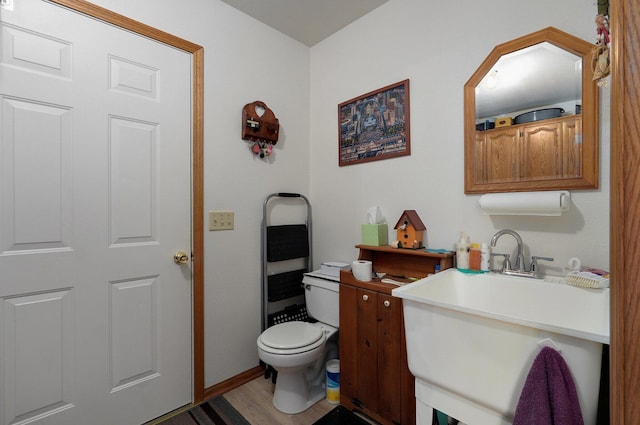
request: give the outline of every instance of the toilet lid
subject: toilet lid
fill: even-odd
[[[294,349],[310,345],[321,339],[323,335],[322,329],[305,322],[295,321],[291,321],[273,326],[267,329],[261,334],[260,339],[263,344],[269,347],[279,349]]]

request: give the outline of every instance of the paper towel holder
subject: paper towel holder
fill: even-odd
[[[570,210],[571,200],[571,195],[569,191],[562,191],[525,192],[507,193],[495,193],[482,195],[479,200],[480,207],[485,215],[517,215],[540,216],[560,216]]]

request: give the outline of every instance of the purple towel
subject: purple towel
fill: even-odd
[[[523,388],[516,410],[513,425],[580,425],[584,424],[575,386],[573,379],[567,365],[561,355],[555,350],[549,347],[544,347],[536,358],[530,370]]]

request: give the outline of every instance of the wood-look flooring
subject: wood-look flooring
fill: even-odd
[[[320,401],[302,413],[294,415],[289,415],[278,411],[272,404],[273,390],[274,386],[269,379],[264,379],[264,377],[259,377],[239,387],[224,394],[224,396],[233,406],[238,411],[253,425],[271,425],[275,424],[284,425],[311,425],[331,410],[337,406],[329,403],[324,399]]]
[[[337,406],[323,399],[302,413],[294,415],[285,414],[277,410],[272,403],[274,385],[270,380],[261,376],[223,394],[226,400],[252,425],[311,425]],[[166,425],[170,420],[173,425],[177,424],[174,417],[188,410],[192,407],[185,406],[143,425]],[[364,420],[372,425],[380,425],[376,422],[363,416],[358,415]]]

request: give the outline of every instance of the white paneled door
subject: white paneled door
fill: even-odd
[[[184,52],[41,0],[4,0],[0,2],[0,425],[19,424],[74,425],[137,425],[192,401],[191,264],[176,264],[173,254],[178,251],[191,252],[191,55]]]

